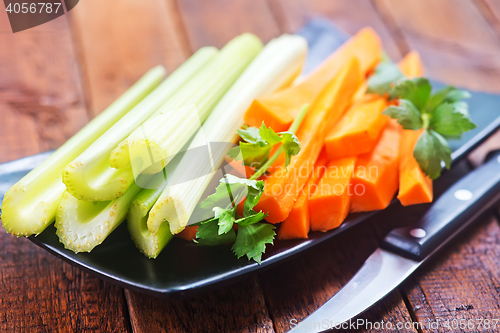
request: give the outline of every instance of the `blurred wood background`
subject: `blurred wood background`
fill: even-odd
[[[170,72],[201,46],[212,45],[220,47],[237,34],[250,31],[266,41],[282,33],[295,31],[313,17],[326,17],[351,34],[369,24],[379,33],[390,56],[396,61],[412,48],[420,52],[428,76],[452,84],[478,90],[500,93],[500,0],[494,0],[119,0],[83,0],[68,14],[46,24],[20,33],[12,34],[5,11],[0,15],[0,163],[56,148],[116,98],[149,68],[162,63]],[[370,228],[353,228],[344,237],[322,245],[288,262],[230,286],[187,299],[160,300],[111,285],[66,264],[23,238],[17,239],[0,230],[0,332],[90,331],[142,332],[284,332],[290,328],[290,319],[300,320],[323,303],[346,283],[378,244]],[[363,316],[371,321],[398,322],[430,322],[466,319],[500,319],[500,225],[497,217],[492,216],[479,223],[458,242]],[[475,164],[479,163],[486,150],[500,146],[500,135],[470,157]],[[461,330],[442,327],[436,330],[424,329],[399,330],[411,332],[456,332]],[[497,327],[478,331],[500,331],[500,322]]]

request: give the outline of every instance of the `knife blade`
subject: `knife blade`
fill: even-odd
[[[324,304],[309,316],[295,325],[289,332],[297,333],[318,332],[335,328],[348,328],[351,320],[365,311],[387,295],[404,281],[407,277],[444,247],[452,242],[460,233],[468,227],[500,200],[500,151],[497,151],[486,163],[471,172],[458,181],[434,202],[421,219],[409,226],[392,230],[382,241],[379,248],[372,253],[358,271],[345,286]]]

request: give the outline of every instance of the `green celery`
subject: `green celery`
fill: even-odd
[[[156,258],[173,236],[170,231],[168,224],[163,224],[155,234],[151,233],[147,227],[147,219],[150,210],[164,189],[164,185],[156,189],[143,189],[133,200],[128,213],[127,220],[127,224],[132,240],[140,251],[150,258]]]
[[[131,203],[135,196],[140,192],[141,188],[134,183],[122,197],[111,201],[100,201],[94,202],[79,200],[74,197],[67,191],[64,192],[57,212],[55,224],[57,235],[66,248],[75,252],[89,252],[98,245],[102,243],[107,236],[118,226],[124,221]]]
[[[160,83],[166,72],[162,66],[158,66],[147,73],[113,103],[58,149],[46,160],[40,165],[29,173],[7,191],[2,204],[2,222],[5,229],[10,233],[17,236],[26,236],[39,234],[50,224],[54,221],[56,210],[66,186],[61,182],[61,173],[65,166],[69,163],[87,148],[108,129],[134,107]]]
[[[87,149],[66,166],[63,172],[63,181],[71,195],[80,200],[93,201],[107,201],[121,197],[134,182],[134,176],[131,171],[126,169],[118,170],[111,168],[108,163],[110,152],[173,95],[183,86],[188,85],[197,78],[197,72],[215,57],[218,51],[210,46],[201,49],[174,72],[143,100],[100,137]]]
[[[256,36],[249,34],[244,34],[235,38],[224,47],[210,69],[206,74],[205,80],[199,80],[197,86],[190,87],[190,91],[176,99],[168,102],[113,151],[110,158],[110,165],[119,169],[127,169],[132,168],[136,177],[141,173],[156,173],[161,171],[165,166],[182,148],[196,132],[218,102],[249,64],[262,49],[262,43]]]
[[[237,130],[243,123],[243,115],[254,99],[273,92],[292,80],[299,73],[306,56],[307,44],[305,40],[299,36],[284,35],[270,42],[251,64],[219,103],[206,122],[191,143],[190,148],[198,147],[209,142],[234,142]],[[228,145],[220,144],[211,147],[211,160],[205,161],[193,160],[191,154],[184,157],[169,180],[169,184],[151,210],[147,222],[149,230],[154,233],[158,231],[163,224],[169,224],[171,233],[177,234],[185,228],[192,216],[198,202],[213,176],[217,173],[226,153]],[[183,183],[182,179],[191,179]],[[213,172],[206,173],[207,168]]]

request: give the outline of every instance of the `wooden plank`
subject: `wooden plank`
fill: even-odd
[[[365,26],[370,26],[374,28],[383,40],[384,46],[388,53],[394,60],[398,60],[401,56],[401,52],[387,27],[381,19],[372,4],[370,0],[353,0],[349,1],[337,0],[324,1],[320,0],[270,0],[273,10],[282,29],[287,32],[294,32],[301,28],[309,19],[317,17],[327,18],[333,21],[337,25],[348,33],[353,34]]]
[[[394,0],[375,0],[380,12],[389,20],[396,22],[402,35],[410,47],[420,52],[428,76],[456,85],[460,85],[472,89],[495,92],[500,91],[500,45],[494,30],[482,15],[479,9],[470,0],[459,0],[452,2],[445,0],[402,1]]]
[[[112,1],[87,0],[78,2],[77,10],[72,10],[69,14],[71,20],[82,69],[90,114],[93,117],[103,110],[148,70],[153,67],[160,64],[164,65],[169,72],[175,69],[185,60],[189,53],[176,29],[176,20],[174,0],[156,0],[146,1],[124,0],[117,4]]]
[[[442,254],[428,266],[419,272],[409,281],[405,289],[408,294],[408,299],[413,309],[417,320],[424,325],[422,332],[441,332],[460,331],[454,325],[460,324],[460,320],[470,321],[470,327],[461,331],[498,331],[500,327],[498,320],[500,316],[500,296],[498,292],[500,288],[500,276],[498,272],[500,253],[500,228],[496,219],[488,218],[468,232],[453,247]],[[478,328],[480,320],[487,320],[492,324],[495,318],[497,322],[496,328],[483,326]],[[429,327],[430,323],[436,323],[440,323],[439,327]],[[444,326],[449,321],[451,329]]]
[[[481,11],[482,13],[496,31],[499,39],[500,37],[500,2],[496,1],[488,0],[475,0],[475,3]]]
[[[277,332],[285,332],[323,304],[341,288],[358,271],[365,259],[378,247],[373,231],[368,225],[364,224],[347,231],[341,236],[317,246],[303,254],[299,257],[259,275],[259,280],[266,297],[266,301]],[[411,322],[411,318],[397,289],[386,299],[371,309],[359,318],[372,323],[384,321],[385,323],[390,322],[395,328],[398,322]],[[331,328],[332,323],[320,321],[317,325],[322,327]],[[365,330],[371,332],[377,332],[374,328]],[[366,327],[361,326],[359,330]]]
[[[250,278],[240,281],[235,285],[218,289],[214,291],[191,298],[171,300],[162,300],[125,290],[129,306],[132,328],[134,332],[235,332],[273,332],[273,324],[266,309],[264,296],[255,278]]]
[[[0,15],[0,75],[0,131],[3,142],[0,146],[0,163],[36,153],[56,148],[78,130],[88,121],[84,107],[80,88],[80,84],[66,19],[61,17],[45,25],[15,34],[11,33],[6,12]]]
[[[84,106],[67,17],[63,16],[41,26],[22,32],[11,34],[6,14],[0,14],[0,89],[0,136],[2,140],[0,147],[0,162],[56,148],[87,122],[87,114]],[[0,241],[2,248],[0,255],[0,332],[31,331],[129,331],[126,314],[126,305],[122,291],[76,269],[47,253],[24,238],[17,239],[0,228]]]
[[[279,36],[280,31],[265,0],[223,0],[211,1],[183,0],[178,2],[179,13],[184,23],[188,40],[192,51],[194,51],[203,46],[215,46],[220,48],[231,39],[242,33],[247,32],[253,33],[266,42],[275,37]]]

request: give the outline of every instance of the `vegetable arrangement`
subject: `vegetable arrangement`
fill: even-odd
[[[397,197],[404,206],[432,202],[432,180],[438,178],[443,166],[450,168],[451,151],[446,140],[474,128],[465,101],[469,93],[449,86],[434,92],[428,79],[422,77],[423,67],[418,53],[411,52],[396,65],[384,58],[380,39],[372,29],[365,27],[335,52],[311,74],[295,83],[306,57],[307,46],[303,37],[284,34],[265,45],[254,35],[244,34],[235,38],[220,50],[210,47],[202,48],[163,81],[165,70],[160,66],[151,70],[110,106],[56,151],[52,156],[8,190],[2,204],[2,224],[8,232],[17,236],[37,235],[54,221],[58,237],[65,247],[75,252],[91,251],[126,219],[132,239],[140,251],[150,258],[156,258],[175,235],[203,246],[230,244],[235,255],[260,263],[267,246],[278,240],[307,238],[310,231],[328,231],[341,225],[348,213],[385,209],[400,189]],[[215,189],[209,184],[218,180]]]

